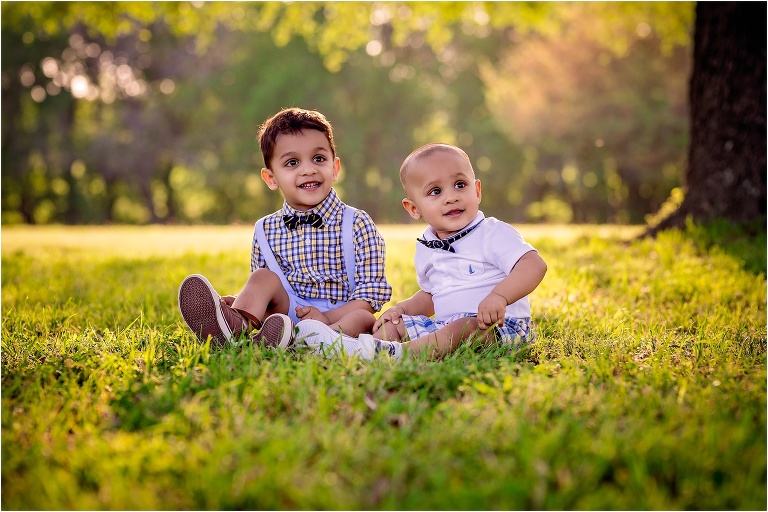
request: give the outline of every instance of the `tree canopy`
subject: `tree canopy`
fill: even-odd
[[[28,221],[247,221],[278,206],[280,200],[267,192],[255,173],[261,165],[254,139],[257,125],[282,106],[299,105],[324,111],[336,128],[344,172],[340,188],[381,221],[405,221],[395,169],[414,146],[438,139],[466,148],[484,185],[484,201],[496,214],[513,220],[643,222],[680,183],[687,139],[685,88],[694,4],[674,2],[581,3],[515,2],[167,2],[3,2],[3,221]],[[547,59],[531,59],[531,51]]]

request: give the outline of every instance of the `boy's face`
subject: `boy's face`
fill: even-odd
[[[262,169],[261,176],[271,190],[281,190],[286,202],[296,210],[305,211],[315,207],[327,197],[340,172],[340,159],[334,157],[328,141],[322,132],[312,129],[303,129],[297,134],[281,134],[276,138],[274,152],[268,168]]]
[[[433,229],[438,238],[442,239],[460,231],[473,221],[478,211],[481,198],[481,184],[475,177],[471,167],[461,155],[455,153],[439,151],[428,156],[419,158],[410,165],[405,178],[405,191],[407,196],[403,201],[403,206],[413,219],[417,220],[423,218]]]

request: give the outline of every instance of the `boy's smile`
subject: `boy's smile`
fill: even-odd
[[[303,211],[313,208],[325,199],[329,193],[340,172],[340,159],[334,156],[328,141],[322,132],[312,129],[303,129],[299,132],[280,134],[275,141],[274,155],[267,168],[262,169],[261,176],[272,191],[280,189],[287,204],[296,210]]]
[[[407,173],[405,188],[408,197],[403,200],[403,205],[413,219],[423,218],[431,227],[438,238],[443,239],[462,230],[474,220],[478,211],[481,198],[481,181],[476,180],[471,166],[460,154],[444,151],[440,151],[417,159]]]

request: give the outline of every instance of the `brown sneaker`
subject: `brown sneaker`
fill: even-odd
[[[281,314],[273,314],[265,319],[260,330],[256,333],[251,335],[252,341],[257,344],[263,344],[263,346],[284,349],[288,348],[293,345],[294,333],[294,323],[288,316]]]
[[[226,304],[204,276],[195,274],[185,278],[179,289],[179,308],[185,322],[203,344],[210,335],[211,338],[211,346],[221,348],[239,338],[243,332],[248,330],[248,321],[239,313]]]

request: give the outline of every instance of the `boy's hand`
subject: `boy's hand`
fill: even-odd
[[[372,330],[376,331],[383,325],[388,322],[395,324],[399,324],[402,314],[402,309],[395,306],[382,313],[379,317],[374,324]]]
[[[499,294],[492,292],[481,301],[478,307],[478,313],[477,315],[478,325],[483,331],[497,324],[503,323],[507,305],[507,300]]]
[[[319,311],[316,307],[310,306],[296,306],[296,313],[297,317],[301,320],[305,320],[309,319],[316,320],[320,321],[328,326],[330,323],[328,317],[323,313]]]

